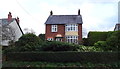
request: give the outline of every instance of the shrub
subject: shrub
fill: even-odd
[[[120,31],[116,31],[110,35],[108,39],[107,37],[106,43],[107,41],[107,45],[108,45],[110,50],[117,51],[119,49],[120,43]]]
[[[27,44],[31,46],[35,46],[40,44],[41,42],[42,44],[42,40],[40,40],[40,38],[36,36],[36,35],[32,33],[27,33],[29,34],[26,34],[19,38],[20,39],[16,42],[16,46],[25,46]]]
[[[6,49],[5,48],[5,52],[6,52],[10,51],[8,52],[12,51],[16,51],[20,52],[27,51],[34,51],[38,48],[40,48],[40,46],[43,42],[44,41],[40,40],[40,38],[36,36],[36,35],[32,33],[27,33],[29,34],[24,34],[24,35],[20,37],[18,41],[16,41],[14,45],[10,46]]]
[[[73,51],[77,50],[77,46],[79,45],[71,44],[63,42],[54,41],[50,42],[47,41],[43,43],[41,49],[44,51]]]
[[[82,41],[83,41],[83,45],[88,46],[89,45],[88,42],[88,38],[83,38]]]
[[[38,36],[41,40],[45,41],[45,34],[39,34]]]
[[[108,51],[108,47],[106,41],[99,41],[95,43],[94,42],[94,46],[97,48],[100,48],[105,51]]]
[[[109,63],[116,62],[120,61],[118,59],[118,52],[72,52],[74,51],[70,52],[69,51],[67,52],[20,52],[14,53],[16,52],[10,53],[8,53],[6,54],[8,62],[9,61],[38,61],[53,62],[77,62],[84,63],[88,62],[95,63]]]
[[[103,51],[101,48],[92,46],[86,46],[80,45],[78,49],[77,50],[77,51],[82,52],[95,52],[99,51],[99,52]]]
[[[89,45],[93,46],[95,42],[96,43],[98,41],[106,41],[106,40],[108,36],[107,37],[108,32],[90,32],[89,31],[88,36]]]

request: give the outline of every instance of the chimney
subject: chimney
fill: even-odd
[[[16,20],[18,23],[20,22],[19,17],[17,17]]]
[[[80,8],[78,11],[78,15],[80,15]]]
[[[50,12],[50,15],[53,15],[52,9]]]
[[[11,12],[9,12],[8,17],[8,21],[9,23],[12,19],[12,15]]]

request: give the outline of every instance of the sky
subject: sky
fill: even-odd
[[[51,10],[53,11],[53,15],[77,15],[78,13],[78,9],[80,9],[83,21],[83,37],[86,37],[88,32],[91,31],[113,31],[116,23],[118,23],[118,4],[119,0],[0,0],[0,19],[3,18],[7,18],[8,13],[10,12],[12,13],[12,17],[14,18],[18,16],[20,20],[20,25],[23,31],[25,32],[25,30],[23,29],[29,28],[27,29],[31,29],[36,32],[34,33],[37,35],[38,35],[42,33],[45,33],[45,24],[44,24],[49,16]]]

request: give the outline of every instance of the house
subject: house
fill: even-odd
[[[79,43],[82,39],[82,26],[83,22],[82,21],[82,17],[80,13],[80,10],[78,10],[78,15],[53,15],[53,13],[51,10],[50,15],[45,23],[46,27],[45,34],[45,39],[49,41],[59,41],[71,43]]]
[[[120,30],[120,23],[119,23],[115,25],[114,31],[116,31]]]
[[[8,46],[9,42],[9,41],[13,40],[11,41],[17,41],[23,34],[23,32],[19,24],[20,21],[18,17],[16,18],[12,18],[12,16],[11,12],[9,12],[8,17],[9,18],[4,18],[0,19],[0,29],[1,31],[0,35],[1,33],[0,38],[1,36],[2,41],[0,41],[0,45],[4,46]]]

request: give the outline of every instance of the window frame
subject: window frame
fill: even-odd
[[[58,31],[57,26],[58,25],[51,25],[51,32],[57,32]]]
[[[66,38],[66,42],[70,43],[74,43],[78,44],[78,36],[65,36]]]
[[[65,27],[65,31],[78,31],[78,24],[66,24]]]

